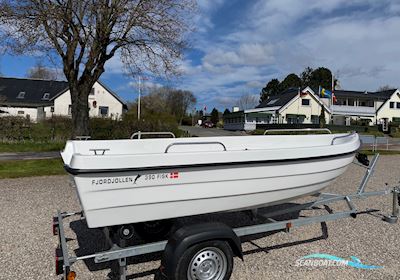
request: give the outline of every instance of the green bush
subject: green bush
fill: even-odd
[[[91,118],[89,123],[91,139],[128,139],[135,131],[168,131],[173,132],[179,138],[182,132],[178,129],[178,125],[175,117],[163,112],[153,113],[144,112],[138,121],[136,112],[129,112],[123,116],[122,120],[114,120],[106,118]],[[18,117],[5,117],[0,119],[0,124],[1,128],[0,135],[0,141],[5,142],[16,142],[25,141],[45,143],[50,142],[64,142],[72,137],[72,122],[70,118],[64,117],[54,117],[37,123],[33,123],[24,118]]]
[[[1,117],[0,120],[0,128],[1,126],[0,135],[0,139],[3,140],[16,141],[28,139],[30,138],[30,130],[31,124],[28,119],[21,117],[12,117],[6,116],[8,117]]]
[[[394,124],[390,126],[390,135],[391,137],[400,138],[400,128],[399,124]]]

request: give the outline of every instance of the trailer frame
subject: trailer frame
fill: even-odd
[[[397,222],[399,214],[400,198],[400,185],[390,188],[386,185],[385,189],[378,191],[374,191],[366,192],[365,189],[370,178],[373,174],[380,154],[375,154],[370,163],[367,167],[355,162],[353,163],[366,168],[365,174],[360,183],[356,192],[351,194],[345,195],[326,193],[320,193],[316,200],[277,211],[270,212],[266,215],[260,215],[256,209],[251,211],[254,217],[261,217],[268,222],[254,225],[233,228],[233,232],[239,237],[269,232],[279,230],[286,230],[288,233],[292,228],[317,223],[327,222],[349,217],[356,218],[358,214],[364,213],[367,211],[361,211],[357,209],[354,200],[363,199],[374,196],[393,195],[392,211],[389,215],[383,216],[383,220],[392,224]],[[75,279],[76,273],[71,270],[71,266],[78,261],[90,259],[94,259],[94,263],[101,263],[109,261],[118,261],[119,270],[117,271],[120,280],[126,280],[127,258],[152,253],[163,251],[168,244],[168,240],[150,243],[146,243],[122,248],[112,241],[110,237],[110,233],[107,228],[104,231],[106,238],[110,245],[110,249],[104,251],[82,256],[73,256],[69,255],[68,251],[64,225],[63,220],[68,217],[80,215],[83,216],[82,212],[69,213],[65,212],[57,211],[57,215],[53,219],[53,231],[54,235],[58,235],[59,243],[56,250],[56,274],[63,274],[63,279]],[[346,210],[320,215],[277,221],[272,218],[274,217],[304,210],[310,210],[322,205],[326,206],[340,201],[344,201],[349,209]]]

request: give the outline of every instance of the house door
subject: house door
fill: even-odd
[[[45,119],[46,115],[46,112],[44,111],[44,107],[38,107],[37,110],[37,121],[41,121],[41,120]]]
[[[388,118],[383,118],[382,121],[382,131],[384,132],[388,132],[389,130],[389,123]]]
[[[351,117],[345,117],[345,124],[346,126],[350,126],[351,124]]]

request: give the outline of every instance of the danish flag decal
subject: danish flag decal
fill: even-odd
[[[171,172],[169,176],[170,179],[175,179],[179,178],[179,172]]]

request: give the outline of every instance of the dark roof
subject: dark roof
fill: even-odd
[[[396,89],[392,89],[390,90],[381,91],[375,92],[359,91],[339,90],[335,90],[334,95],[339,98],[341,97],[344,98],[361,98],[379,100],[386,100],[390,98],[392,94],[396,91]]]
[[[0,104],[4,104],[10,106],[19,106],[30,107],[47,106],[53,104],[54,99],[69,89],[68,82],[62,81],[56,81],[35,79],[19,78],[12,78],[0,77]],[[119,96],[100,81],[97,82],[102,86],[122,104],[124,109],[127,109],[127,105]],[[24,98],[17,98],[20,92],[25,92]],[[43,99],[44,93],[49,93],[49,99]]]
[[[240,111],[228,113],[224,115],[223,116],[224,119],[229,119],[233,118],[242,117],[245,115],[244,110]],[[247,116],[250,117],[264,117],[270,115],[271,115],[271,113],[257,112],[253,112],[251,113],[246,113]]]
[[[68,88],[68,83],[63,81],[55,81],[34,79],[14,78],[10,78],[0,77],[0,99],[0,103],[9,105],[32,106],[38,106],[51,104],[51,99],[60,93],[66,91]],[[24,98],[17,98],[20,92],[25,92]],[[45,93],[49,93],[49,98],[45,100],[43,97]]]
[[[297,95],[298,95],[299,89],[297,88],[290,88],[276,95],[270,96],[269,100],[265,100],[256,107],[257,108],[279,107],[281,107],[285,105]]]

